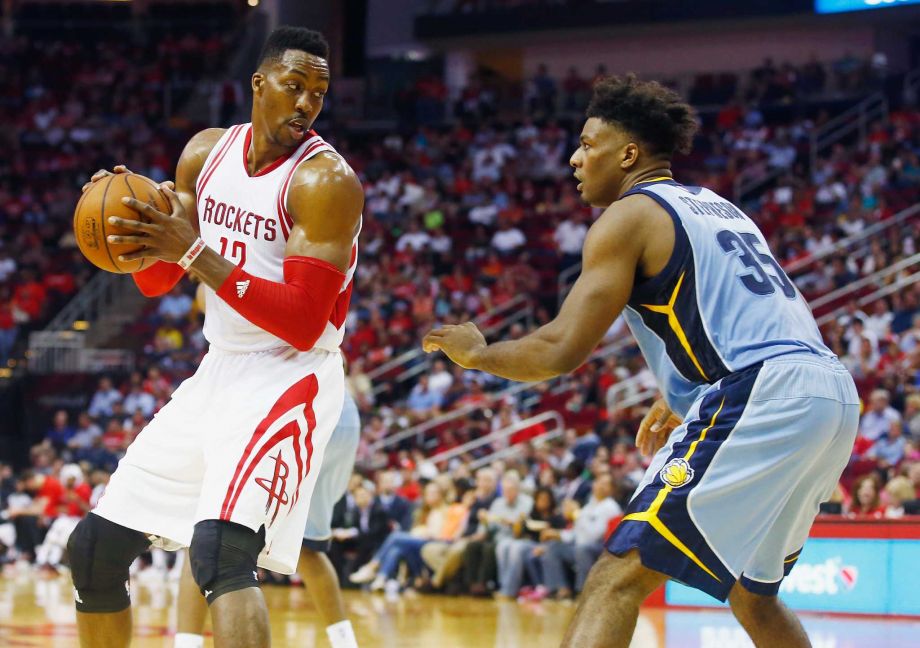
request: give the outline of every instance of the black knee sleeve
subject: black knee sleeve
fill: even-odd
[[[210,604],[221,595],[234,591],[259,585],[257,574],[257,558],[264,545],[264,527],[256,532],[242,525],[227,521],[213,519],[200,521],[195,526],[193,538],[189,549],[190,565],[193,576],[202,593]]]
[[[120,612],[130,606],[128,578],[130,564],[149,547],[150,541],[146,535],[115,523],[90,512],[76,527],[69,538],[67,545],[77,610],[81,612],[100,613]]]

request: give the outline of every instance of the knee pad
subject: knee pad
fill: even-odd
[[[189,550],[190,565],[193,577],[201,592],[210,604],[220,596],[230,592],[259,585],[257,573],[257,559],[265,543],[263,526],[258,533],[247,527],[228,521],[212,519],[199,522],[195,525],[193,538]]]
[[[132,562],[150,546],[150,540],[146,535],[115,523],[90,512],[76,527],[68,539],[67,545],[77,610],[81,612],[98,613],[109,613],[122,611],[130,606],[129,585],[129,568]]]

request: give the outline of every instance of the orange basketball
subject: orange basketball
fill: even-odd
[[[139,233],[108,223],[108,217],[115,216],[130,220],[148,220],[121,202],[123,197],[131,197],[152,205],[164,213],[170,213],[169,203],[152,180],[141,175],[132,173],[121,173],[108,176],[95,183],[80,198],[74,213],[74,232],[79,249],[88,260],[100,269],[119,274],[136,272],[152,264],[155,259],[148,258],[129,261],[118,261],[119,255],[131,253],[141,248],[135,245],[111,244],[106,240],[108,235],[131,235]]]

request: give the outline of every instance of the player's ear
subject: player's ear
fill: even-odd
[[[622,149],[621,168],[625,169],[629,169],[638,161],[639,153],[638,147],[634,142],[630,142]]]
[[[261,94],[261,91],[264,85],[265,81],[265,77],[263,73],[259,72],[255,72],[252,76],[251,81],[251,85],[253,93],[257,95]]]

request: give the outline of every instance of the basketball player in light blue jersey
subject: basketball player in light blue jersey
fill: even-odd
[[[672,178],[671,156],[690,149],[697,126],[694,111],[669,89],[629,77],[604,79],[596,85],[578,147],[570,159],[583,201],[606,210],[591,227],[583,248],[583,271],[554,320],[520,340],[488,344],[472,323],[433,330],[422,343],[426,351],[441,350],[459,365],[516,380],[535,382],[575,370],[587,358],[622,311],[664,395],[641,424],[636,443],[653,459],[604,555],[593,568],[563,645],[572,648],[628,647],[642,601],[670,577],[728,602],[757,647],[797,648],[811,645],[800,622],[777,598],[780,582],[796,562],[820,503],[829,497],[850,455],[858,423],[858,398],[852,378],[823,343],[807,304],[776,261],[756,225],[734,205],[706,188],[681,185]]]
[[[331,648],[358,648],[351,622],[347,618],[336,572],[326,553],[332,538],[331,520],[334,506],[345,494],[353,471],[360,438],[360,421],[358,407],[346,388],[342,413],[327,446],[311,502],[297,571],[303,581],[324,624]],[[186,559],[180,583],[177,629],[173,648],[204,648],[203,630],[208,611],[206,602],[194,581]]]

